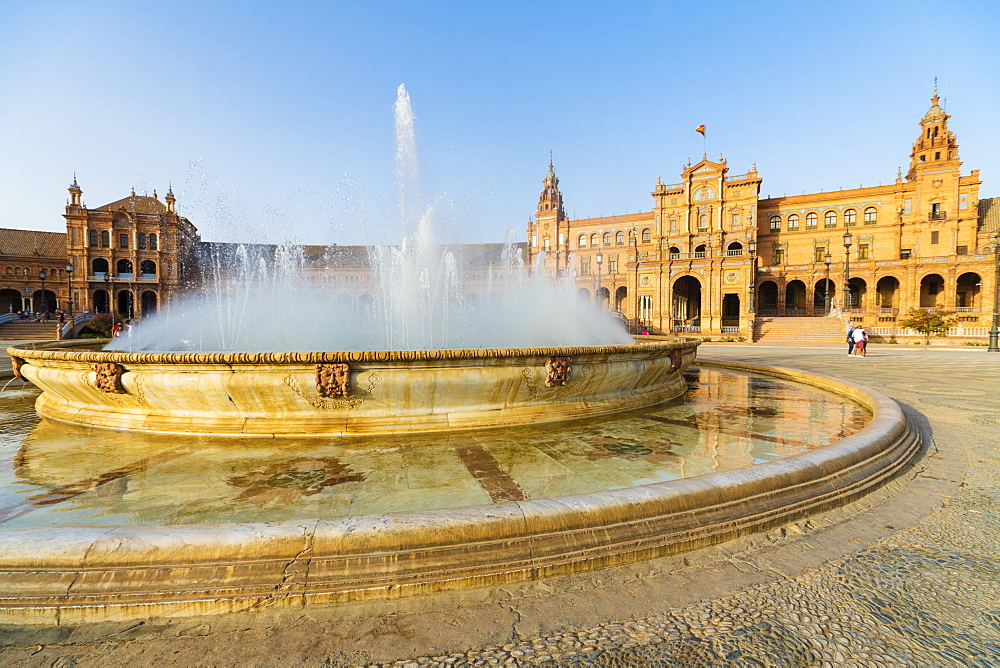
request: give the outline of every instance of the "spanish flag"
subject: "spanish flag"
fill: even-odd
[[[706,132],[706,127],[705,125],[701,125],[696,128],[696,132],[697,132],[705,136]]]

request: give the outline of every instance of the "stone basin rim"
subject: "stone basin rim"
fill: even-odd
[[[266,364],[283,365],[351,362],[355,363],[445,361],[527,358],[558,356],[618,355],[682,348],[701,340],[690,338],[672,338],[615,345],[589,346],[408,350],[301,352],[193,352],[171,351],[139,352],[100,350],[89,350],[92,346],[105,344],[112,339],[94,339],[66,341],[49,341],[12,345],[7,348],[7,354],[17,358],[90,363],[111,362],[122,364],[169,364],[173,365],[236,364]],[[88,350],[77,350],[84,347]]]

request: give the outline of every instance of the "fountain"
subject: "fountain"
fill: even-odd
[[[532,495],[504,494],[505,467],[488,453],[492,435],[518,430],[573,430],[586,435],[601,420],[635,417],[660,426],[674,419],[648,412],[685,392],[684,370],[695,360],[697,341],[668,339],[637,343],[571,295],[572,285],[522,273],[511,251],[499,273],[508,289],[487,309],[464,303],[455,284],[454,258],[434,250],[427,211],[414,196],[400,197],[401,227],[415,222],[417,231],[372,254],[383,282],[377,307],[356,315],[334,310],[317,318],[278,311],[296,335],[262,343],[248,323],[245,294],[216,295],[212,310],[196,303],[101,349],[75,341],[10,347],[15,373],[41,389],[35,410],[52,421],[145,433],[115,442],[116,469],[84,476],[0,511],[0,623],[34,623],[122,619],[351,602],[509,583],[614,566],[691,549],[778,525],[857,498],[901,471],[920,446],[918,435],[896,404],[883,396],[852,384],[788,370],[729,367],[824,390],[872,415],[867,426],[839,441],[751,466],[681,478]],[[498,493],[479,505],[421,506],[355,515],[327,512],[252,521],[205,520],[209,523],[140,525],[16,526],[2,523],[32,504],[54,503],[200,449],[214,458],[231,443],[239,459],[252,459],[260,436],[282,436],[285,468],[263,466],[229,478],[229,483],[267,495],[320,494],[326,481],[357,482],[362,475],[343,462],[384,439],[426,438],[458,452],[473,476],[489,477]],[[35,451],[57,459],[61,429],[49,420],[35,434]],[[284,288],[295,279],[295,252],[281,252],[280,270],[265,281]],[[402,87],[397,105],[397,136],[413,138],[408,99]],[[398,149],[397,172],[412,177],[416,170],[409,138]],[[622,441],[617,425],[605,451],[633,456],[645,447]],[[68,451],[88,438],[66,425]],[[283,288],[262,297],[279,306]],[[410,177],[398,180],[403,191],[415,186]],[[327,443],[341,452],[313,451]]]

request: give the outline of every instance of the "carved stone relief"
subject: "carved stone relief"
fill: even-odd
[[[348,364],[340,363],[315,365],[316,387],[317,394],[322,397],[339,398],[347,398],[350,393],[350,368]]]
[[[122,385],[122,376],[124,369],[120,364],[108,362],[110,363],[99,363],[95,364],[95,370],[96,374],[95,383],[96,388],[102,392],[118,394],[124,394],[125,391]]]
[[[567,385],[570,379],[572,369],[571,365],[572,357],[551,356],[546,360],[546,368],[547,374],[545,384],[548,387]]]

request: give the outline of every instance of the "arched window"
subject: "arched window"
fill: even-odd
[[[856,224],[857,216],[856,210],[852,209],[847,209],[844,213],[844,218],[845,226],[852,226]]]
[[[92,274],[95,276],[102,276],[108,272],[109,265],[107,259],[101,258],[97,258],[92,261]]]
[[[695,248],[694,254],[695,258],[704,258],[706,253],[706,245],[700,245]]]
[[[604,246],[610,246],[611,244],[611,233],[606,231],[603,235],[602,241]]]
[[[15,268],[15,274],[16,276],[20,276],[21,274],[21,269],[22,268],[19,267]]]
[[[831,228],[836,227],[837,223],[837,216],[836,212],[831,210],[832,211],[827,211],[824,215],[824,228]]]
[[[125,259],[120,259],[116,264],[116,270],[119,276],[132,276],[133,266],[131,260]]]
[[[101,231],[101,246],[106,248],[110,246],[110,236],[108,231]]]
[[[13,275],[13,268],[9,266],[7,267],[6,268],[6,274],[9,275]]]
[[[156,275],[156,266],[155,262],[148,260],[143,260],[140,264],[140,272],[142,277],[147,278],[154,278]]]
[[[598,236],[596,233],[592,233],[590,237],[590,244],[593,248],[598,246]]]
[[[787,229],[790,231],[797,231],[799,228],[799,224],[800,218],[798,214],[789,214],[787,221]]]
[[[625,235],[623,231],[618,231],[615,235],[615,245],[624,245],[625,241]]]
[[[157,235],[151,233],[148,237],[149,249],[153,250],[157,250]]]
[[[708,227],[708,218],[707,214],[700,214],[698,221],[699,222],[698,227],[699,230],[706,230]]]
[[[775,232],[780,231],[781,227],[781,217],[777,215],[773,215],[769,220],[770,226],[770,231]]]
[[[864,224],[868,225],[877,223],[877,209],[874,207],[867,207],[864,211],[863,216]]]
[[[806,229],[816,229],[818,221],[818,216],[816,212],[811,212],[806,215]]]
[[[741,256],[743,253],[743,246],[738,242],[733,242],[727,246],[727,256]]]
[[[680,249],[675,246],[671,246],[669,250],[671,260],[672,259],[680,259]]]
[[[651,243],[651,228],[644,228],[641,233],[641,242],[645,244],[646,243]]]
[[[88,234],[89,238],[89,243],[90,247],[98,247],[98,232],[95,230],[90,230]]]
[[[587,247],[587,236],[584,234],[580,234],[578,238],[578,246],[579,248],[583,248]]]

